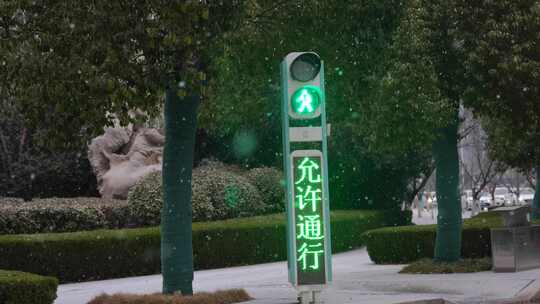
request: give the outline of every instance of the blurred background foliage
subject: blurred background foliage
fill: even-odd
[[[389,46],[407,2],[392,0],[379,1],[364,0],[360,1],[292,1],[289,6],[273,13],[273,18],[266,18],[264,14],[272,4],[260,0],[261,6],[254,9],[252,13],[262,15],[213,48],[216,57],[209,83],[209,100],[203,104],[200,116],[200,126],[208,131],[211,137],[221,142],[221,149],[216,151],[216,156],[224,161],[249,166],[264,165],[282,167],[280,96],[280,61],[288,52],[312,50],[318,53],[325,62],[326,92],[328,119],[332,126],[332,133],[329,142],[329,157],[332,208],[386,208],[399,206],[407,190],[407,185],[429,165],[429,146],[404,147],[397,153],[381,153],[369,147],[374,135],[367,122],[373,118],[367,110],[378,95],[378,84],[385,75]],[[236,146],[252,146],[239,152]]]
[[[225,22],[208,22],[209,48],[204,49],[200,62],[207,79],[206,93],[201,106],[195,151],[195,166],[202,158],[213,158],[247,167],[269,166],[282,168],[279,63],[288,52],[310,50],[317,52],[325,62],[328,119],[332,126],[329,148],[332,208],[392,208],[411,197],[408,185],[432,170],[431,155],[432,127],[444,125],[444,108],[423,104],[422,100],[432,101],[429,65],[410,67],[403,65],[399,57],[422,45],[402,28],[412,3],[421,6],[427,3],[417,0],[305,0],[285,1],[255,0],[245,2],[242,10],[221,10],[220,6],[210,7],[210,14]],[[38,197],[96,195],[95,180],[86,159],[86,142],[107,124],[111,124],[111,112],[118,112],[121,120],[126,121],[129,108],[142,107],[153,117],[161,110],[162,79],[156,70],[135,82],[140,91],[126,90],[124,82],[112,83],[89,72],[97,59],[109,80],[123,77],[152,64],[152,57],[143,62],[123,61],[132,59],[102,51],[119,43],[109,33],[94,42],[91,49],[67,49],[65,42],[57,37],[42,37],[62,58],[79,51],[92,60],[82,70],[73,65],[60,67],[68,72],[53,76],[39,75],[44,82],[28,91],[29,100],[13,102],[13,87],[7,84],[16,76],[28,81],[16,66],[1,64],[0,150],[0,196]],[[538,47],[539,5],[529,0],[472,3],[464,0],[455,0],[444,5],[454,8],[456,22],[448,34],[455,54],[465,66],[464,103],[480,117],[489,137],[491,157],[526,171],[539,166],[538,133]],[[97,34],[99,30],[66,19],[60,24],[44,23],[52,28],[70,27],[68,45],[78,45],[80,33]],[[175,39],[161,35],[150,37],[148,48],[155,48],[159,43],[176,50],[188,33],[179,33]],[[77,81],[77,86],[61,89],[45,85],[56,81],[55,77]],[[10,61],[18,42],[2,44]],[[89,76],[99,89],[79,90]],[[45,89],[55,96],[42,101],[36,92]],[[71,148],[52,147],[48,142],[70,143]],[[426,94],[417,100],[408,96],[416,92]],[[156,28],[153,20],[146,20],[148,29]],[[26,69],[34,67],[30,60],[21,66]],[[5,5],[6,11],[13,10],[15,6]],[[123,9],[111,2],[112,9]],[[98,13],[111,7],[99,7]],[[82,11],[72,10],[73,17]],[[25,112],[14,104],[24,105]],[[415,35],[436,35],[432,32]],[[41,58],[38,51],[32,58]],[[175,63],[162,62],[166,67]],[[128,43],[132,51],[138,48]],[[143,14],[135,9],[132,14]]]
[[[60,197],[97,196],[96,180],[86,155],[86,147],[75,148],[53,149],[43,143],[47,141],[46,131],[25,127],[22,111],[8,100],[0,100],[0,155],[0,197],[21,197],[28,200],[34,197]]]

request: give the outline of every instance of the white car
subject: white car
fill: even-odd
[[[519,203],[522,204],[532,204],[534,198],[535,192],[532,188],[524,188],[522,189],[521,189],[519,197]]]
[[[496,187],[498,188],[495,188],[494,195],[495,205],[498,206],[505,205],[509,199],[510,194],[507,188],[500,187]]]
[[[483,207],[488,205],[491,206],[492,204],[492,198],[490,193],[482,192],[480,195],[479,202],[480,200],[480,205]]]

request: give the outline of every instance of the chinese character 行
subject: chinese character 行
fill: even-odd
[[[323,253],[323,248],[322,243],[312,244],[303,243],[297,251],[299,254],[297,261],[302,263],[302,270],[307,270],[308,267],[316,271],[320,267],[319,262],[319,255]]]

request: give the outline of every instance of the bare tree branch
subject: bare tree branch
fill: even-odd
[[[414,199],[414,197],[418,194],[420,190],[424,188],[427,183],[435,170],[435,163],[431,162],[429,166],[427,166],[423,172],[421,174],[421,182],[417,184],[416,179],[413,181],[411,190],[408,194],[406,198],[406,203],[411,204]]]

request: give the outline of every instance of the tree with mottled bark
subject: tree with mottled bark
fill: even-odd
[[[492,157],[512,167],[518,168],[527,173],[536,168],[537,180],[540,176],[540,24],[540,2],[535,0],[502,0],[496,1],[484,0],[478,1],[456,0],[456,29],[452,34],[467,68],[464,74],[467,80],[467,94],[465,94],[465,101],[483,121],[483,125],[489,137],[489,147]],[[533,210],[534,217],[540,217],[540,188],[537,182]]]

